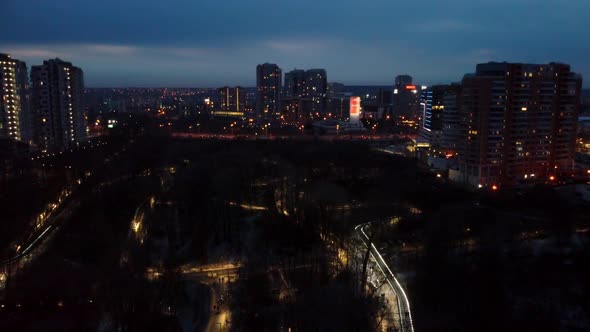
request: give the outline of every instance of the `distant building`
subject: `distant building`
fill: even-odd
[[[86,138],[86,131],[87,127],[83,104],[84,88],[83,73],[81,69],[59,59],[45,60],[43,65],[33,66],[31,72],[32,89],[31,102],[34,119],[34,141],[38,148],[43,152],[59,151],[71,148],[75,146]]]
[[[284,78],[284,98],[300,98],[305,95],[306,83],[306,75],[304,70],[298,70],[296,69],[289,72],[285,73]]]
[[[218,109],[218,113],[225,114],[228,116],[232,116],[243,117],[245,110],[245,93],[242,87],[224,87],[218,89]]]
[[[328,84],[327,91],[328,98],[330,99],[343,93],[345,88],[344,84],[335,82],[333,82]]]
[[[315,116],[322,115],[326,109],[327,91],[327,75],[325,69],[310,69],[305,72],[305,82],[306,86],[305,91],[305,97],[311,99],[312,103],[312,113],[317,114]]]
[[[350,111],[349,122],[351,127],[361,127],[360,119],[361,107],[361,98],[357,96],[352,96],[354,97],[350,97],[350,105],[349,109]]]
[[[423,111],[422,118],[422,125],[420,129],[420,135],[429,142],[432,150],[439,153],[441,149],[441,142],[443,130],[443,115],[445,111],[445,97],[449,95],[455,96],[459,88],[458,85],[436,85],[422,91],[421,98],[421,106]]]
[[[463,130],[462,126],[463,126],[457,107],[459,97],[460,99],[461,88],[460,84],[454,84],[455,88],[443,97],[443,105],[444,109],[442,115],[441,149],[445,152],[454,154],[459,151],[459,148],[462,142],[463,136],[462,134]]]
[[[392,104],[393,100],[393,95],[392,90],[379,88],[377,96],[377,104],[381,106],[389,106]]]
[[[328,120],[320,120],[312,122],[311,125],[314,134],[318,134],[322,135],[326,134],[329,135],[352,134],[357,134],[361,133],[366,132],[366,128],[363,126],[352,126],[349,122],[330,119]]]
[[[281,70],[276,64],[265,63],[257,66],[257,83],[256,106],[257,119],[270,119],[279,118],[280,113],[281,77],[282,79]]]
[[[31,117],[29,103],[29,84],[27,68],[25,62],[13,59],[9,55],[0,53],[0,138],[8,138],[26,143],[30,143],[31,137]]]
[[[478,65],[475,73],[466,75],[462,81],[461,93],[458,99],[458,111],[461,124],[462,139],[460,140],[459,163],[462,180],[475,186],[514,185],[523,181],[552,179],[561,174],[569,174],[574,168],[576,129],[578,116],[581,106],[581,93],[582,77],[570,71],[570,65],[556,63],[544,64],[498,63],[492,62]]]
[[[283,98],[281,105],[282,108],[281,119],[284,124],[288,124],[299,125],[305,122],[304,115],[300,113],[301,107],[300,102],[301,104],[301,98]]]
[[[299,114],[298,118],[309,120],[323,118],[327,110],[327,90],[328,88],[326,70],[322,69],[296,70],[285,73],[284,90],[284,102],[288,102],[291,109],[295,99],[299,99],[297,113]]]
[[[339,93],[339,94],[331,97],[328,101],[328,112],[331,113],[333,118],[338,119],[342,121],[348,121],[349,119],[350,98],[352,95],[352,93]]]
[[[420,113],[420,97],[419,93],[420,87],[419,87],[412,83],[412,77],[408,75],[400,75],[395,78],[393,90],[392,103],[394,115],[398,117],[417,119]]]

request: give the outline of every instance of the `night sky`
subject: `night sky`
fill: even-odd
[[[135,86],[215,87],[225,85],[255,86],[255,64],[266,62],[277,63],[285,72],[294,68],[326,68],[329,80],[352,85],[390,85],[397,74],[407,73],[423,84],[444,83],[460,80],[465,72],[474,72],[476,63],[491,61],[540,62],[560,61],[571,64],[574,70],[590,78],[590,0],[413,0],[405,2],[395,0],[339,1],[317,0],[167,0],[0,0],[0,52],[8,53],[30,65],[39,64],[44,59],[58,57],[84,68],[86,85],[91,87]]]

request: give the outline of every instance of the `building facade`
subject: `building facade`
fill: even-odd
[[[415,119],[417,120],[420,116],[420,100],[419,87],[412,83],[412,77],[408,75],[398,75],[395,79],[393,90],[392,103],[394,116]]]
[[[446,111],[445,108],[445,98],[448,96],[455,96],[460,87],[456,85],[436,85],[423,90],[421,94],[421,101],[420,105],[422,110],[422,125],[420,129],[420,135],[429,142],[432,152],[441,152],[443,131],[443,116]]]
[[[39,150],[45,153],[70,149],[85,140],[87,127],[83,104],[84,88],[83,73],[81,69],[59,59],[45,60],[43,65],[33,66],[31,70],[31,78],[32,86],[31,101],[34,131],[33,140]]]
[[[577,117],[581,107],[581,76],[572,72],[569,65],[556,63],[545,64],[495,63],[478,64],[475,74],[466,75],[463,79],[460,96],[458,100],[458,113],[461,124],[460,169],[464,181],[476,186],[513,185],[532,179],[546,179],[566,173],[574,168]]]
[[[8,138],[26,143],[30,143],[31,137],[31,117],[29,103],[29,84],[27,68],[25,63],[21,61],[11,58],[8,54],[0,54],[0,138]]]
[[[304,70],[295,69],[289,72],[285,73],[284,82],[284,98],[301,98],[305,94],[306,84],[306,75]]]
[[[305,97],[311,100],[312,107],[311,112],[317,117],[322,117],[326,109],[327,93],[327,89],[328,85],[327,80],[327,72],[323,69],[310,69],[305,72],[306,79],[305,80],[306,84],[305,93]]]
[[[281,81],[282,77],[281,70],[276,64],[265,63],[257,66],[257,84],[256,107],[256,117],[260,120],[275,119],[280,117],[280,111]]]
[[[313,120],[322,119],[327,111],[328,90],[327,75],[325,69],[320,69],[298,70],[296,69],[285,74],[284,91],[284,100],[293,105],[293,99],[299,99],[299,108],[297,112],[299,115],[299,119]]]
[[[218,88],[218,99],[219,111],[230,116],[237,116],[241,117],[244,116],[245,108],[245,90],[241,87],[228,87]]]
[[[462,123],[457,107],[461,92],[461,88],[460,84],[454,84],[455,88],[453,92],[446,94],[443,98],[442,128],[441,143],[441,148],[445,153],[454,154],[458,152],[463,137],[462,132],[463,132]]]

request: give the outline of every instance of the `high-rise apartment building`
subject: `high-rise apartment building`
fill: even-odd
[[[325,69],[310,69],[305,71],[305,80],[306,84],[305,93],[305,97],[311,99],[312,105],[311,112],[317,116],[322,115],[326,109],[327,91],[327,75]]]
[[[412,83],[412,77],[408,75],[400,75],[395,78],[395,83],[394,83],[392,100],[393,112],[395,116],[409,118],[418,118],[420,114],[420,100],[419,87]]]
[[[476,73],[467,75],[463,78],[460,96],[457,100],[462,136],[459,152],[460,169],[463,180],[473,185],[513,185],[528,179],[545,179],[572,170],[574,165],[577,119],[581,106],[580,100],[582,77],[572,72],[569,65],[557,63],[543,64],[495,63],[478,64]]]
[[[245,109],[245,93],[242,87],[224,87],[218,89],[218,102],[219,108],[222,114],[226,114],[232,116],[243,116]]]
[[[59,59],[45,60],[43,65],[33,66],[31,72],[32,92],[31,101],[34,119],[34,141],[40,151],[45,152],[65,150],[73,147],[86,138],[86,121],[83,104],[84,89],[83,74],[81,69]]]
[[[453,85],[454,89],[448,93],[444,95],[443,100],[442,125],[441,148],[444,152],[454,154],[458,152],[463,138],[462,131],[463,133],[462,122],[457,107],[458,98],[460,98],[461,88],[460,84],[454,83]]]
[[[280,106],[281,84],[282,75],[281,74],[281,69],[275,64],[264,63],[257,66],[257,92],[256,101],[257,119],[269,119],[278,118],[280,115]]]
[[[423,90],[421,94],[422,121],[422,125],[420,129],[420,136],[428,141],[432,150],[436,152],[441,151],[443,131],[443,114],[446,112],[445,107],[445,98],[448,96],[456,96],[459,87],[456,83],[455,85],[436,85]]]
[[[300,120],[322,118],[327,109],[327,102],[328,90],[327,75],[325,69],[320,69],[298,70],[296,69],[285,74],[284,92],[285,100],[290,101],[293,99],[300,99],[298,114]]]
[[[298,70],[296,69],[289,72],[285,73],[284,82],[284,98],[300,98],[304,95],[306,86],[306,75],[304,70]]]
[[[29,86],[27,68],[25,63],[21,61],[11,58],[8,54],[0,54],[0,138],[8,138],[27,143],[31,140],[31,121],[28,90]]]

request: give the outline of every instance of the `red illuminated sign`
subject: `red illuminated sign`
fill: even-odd
[[[414,85],[406,85],[405,89],[408,90],[416,90],[416,86]]]
[[[350,100],[350,116],[357,115],[360,113],[360,97],[351,97]]]

